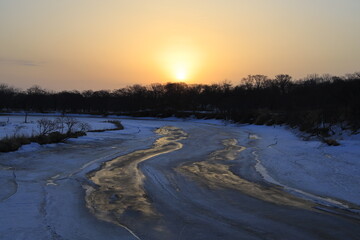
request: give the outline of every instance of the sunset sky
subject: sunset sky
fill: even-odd
[[[183,81],[189,83],[218,83],[226,79],[236,84],[248,74],[262,74],[272,77],[283,72],[299,79],[313,73],[341,75],[360,71],[360,0],[176,0],[19,0],[0,0],[0,82],[24,89],[36,84],[48,89],[56,90],[113,89],[135,84],[165,83],[171,81]]]

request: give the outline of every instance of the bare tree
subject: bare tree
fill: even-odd
[[[88,132],[87,131],[91,130],[91,126],[87,123],[83,122],[79,122],[78,125],[78,126],[80,130],[80,131],[84,132]]]
[[[70,117],[65,117],[64,120],[64,124],[66,125],[67,129],[67,134],[71,133],[79,122],[76,118]]]
[[[42,135],[46,135],[58,129],[58,125],[57,125],[56,121],[53,121],[46,118],[43,118],[37,121],[39,131],[39,135],[44,136]]]
[[[277,88],[278,87],[280,89],[280,93],[283,94],[284,94],[289,91],[288,90],[288,89],[291,84],[291,79],[293,78],[289,75],[285,74],[278,74],[280,75],[276,75],[274,80],[273,81]]]
[[[55,120],[56,123],[58,128],[62,134],[64,131],[65,124],[64,121],[64,116],[60,116],[62,117],[57,117]]]
[[[264,75],[248,75],[247,77],[242,79],[243,86],[247,89],[252,89],[250,88],[258,89],[263,88],[267,81],[268,81],[268,77]]]

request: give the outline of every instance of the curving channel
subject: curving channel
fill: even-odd
[[[343,229],[350,229],[346,234],[351,237],[356,235],[357,230],[353,232],[354,226],[358,226],[358,219],[351,214],[335,208],[326,208],[312,199],[297,196],[287,191],[286,187],[276,184],[261,184],[247,180],[232,172],[231,170],[240,153],[248,148],[240,146],[235,138],[227,138],[222,140],[223,148],[194,159],[184,159],[180,161],[175,161],[170,167],[159,164],[147,165],[143,162],[151,158],[182,149],[183,145],[180,141],[188,139],[188,134],[179,128],[167,126],[155,130],[161,137],[157,139],[151,148],[137,151],[116,158],[103,164],[99,170],[89,173],[88,177],[93,184],[87,186],[86,202],[89,209],[100,219],[117,224],[125,228],[137,239],[234,239],[238,236],[242,236],[246,239],[282,239],[289,237],[293,239],[343,239]],[[326,235],[329,228],[337,235]],[[340,216],[328,215],[329,212]]]
[[[309,209],[315,206],[311,202],[295,197],[279,188],[260,185],[256,183],[248,181],[235,174],[230,170],[231,164],[224,162],[225,161],[230,161],[235,159],[238,153],[246,149],[244,146],[236,146],[237,143],[236,139],[227,139],[223,141],[224,149],[213,152],[207,160],[183,165],[176,170],[190,177],[194,180],[202,183],[214,188],[228,188],[240,191],[245,194],[262,200],[277,204],[280,204]]]
[[[179,141],[187,138],[187,134],[179,128],[169,126],[165,126],[154,131],[163,137],[157,139],[151,148],[143,150],[139,150],[123,156],[118,157],[105,163],[100,170],[89,173],[88,177],[95,185],[91,186],[87,186],[86,202],[89,209],[100,219],[123,225],[121,219],[122,215],[131,214],[138,214],[147,217],[156,217],[158,214],[151,204],[143,187],[145,176],[139,169],[139,164],[148,159],[163,154],[181,149],[183,145]]]

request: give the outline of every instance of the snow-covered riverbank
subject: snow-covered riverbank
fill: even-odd
[[[357,188],[355,183],[360,183],[360,135],[351,135],[343,136],[343,140],[339,140],[341,146],[329,146],[319,141],[304,141],[294,134],[294,132],[280,126],[272,127],[250,125],[242,129],[259,137],[253,140],[255,144],[253,151],[254,157],[259,160],[266,170],[258,169],[265,178],[270,176],[267,180],[273,183],[298,189],[311,193],[344,200],[360,205],[360,192]]]
[[[34,144],[23,146],[19,151],[0,154],[0,239],[135,239],[134,235],[144,239],[240,239],[327,239],[355,239],[360,234],[359,221],[354,218],[356,211],[347,219],[337,214],[330,215],[315,208],[310,212],[307,207],[325,203],[305,195],[309,194],[333,201],[348,202],[357,207],[360,203],[360,193],[357,186],[360,181],[360,138],[356,136],[344,137],[339,147],[329,147],[317,141],[303,141],[292,132],[283,127],[273,127],[245,125],[239,126],[212,120],[146,120],[120,119],[126,129],[119,131],[90,133],[86,136],[70,140],[66,143],[45,145],[41,146]],[[159,155],[142,162],[138,166],[145,176],[142,186],[146,194],[146,199],[159,214],[157,218],[143,218],[142,214],[128,211],[121,217],[124,228],[99,220],[86,208],[85,193],[87,186],[97,187],[87,177],[87,173],[100,167],[102,163],[139,150],[150,149],[159,136],[153,131],[164,126],[173,126],[181,129],[188,134],[188,138],[181,141],[183,147],[173,152]],[[277,194],[285,187],[285,198],[290,194],[304,202],[304,208],[290,207],[248,193],[237,186],[237,179],[255,184],[259,194],[268,187],[271,194]],[[223,171],[218,171],[210,186],[206,181],[201,182],[177,170],[183,166],[201,166],[206,162],[225,167]],[[110,128],[103,118],[80,118],[95,128]],[[231,186],[224,182],[220,183],[215,179],[236,180]],[[275,183],[280,186],[280,190],[270,191]],[[227,147],[223,140],[233,143]],[[209,172],[199,171],[199,175],[206,173],[208,177]],[[11,117],[23,121],[21,116]],[[11,126],[17,122],[13,119],[11,124],[5,126]],[[7,116],[0,116],[2,121]]]
[[[26,136],[28,137],[34,135],[38,135],[39,131],[38,120],[45,118],[50,120],[54,120],[58,117],[61,117],[61,115],[55,116],[57,115],[48,115],[31,115],[26,118],[26,124],[25,121],[25,116],[15,115],[0,115],[0,139],[5,137],[22,136]],[[87,123],[91,130],[98,130],[114,128],[114,125],[107,121],[112,119],[110,118],[87,117],[83,117],[80,115],[74,115],[74,118],[78,120],[83,123]]]

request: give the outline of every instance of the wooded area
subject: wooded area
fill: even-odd
[[[4,84],[0,84],[0,109],[4,112],[14,111],[41,112],[83,113],[98,114],[116,114],[138,116],[170,117],[169,116],[225,119],[243,123],[265,124],[269,125],[276,124],[288,124],[292,126],[298,126],[301,130],[310,132],[323,131],[327,134],[331,129],[331,125],[340,124],[345,128],[355,131],[360,128],[360,72],[341,77],[326,75],[310,75],[306,79],[293,81],[290,75],[281,74],[271,79],[263,75],[250,75],[242,80],[239,85],[233,85],[226,81],[220,84],[214,84],[210,85],[178,83],[154,84],[149,86],[135,85],[111,91],[107,90],[94,91],[90,90],[84,91],[67,91],[55,92],[46,90],[38,86],[32,87],[24,91]]]

